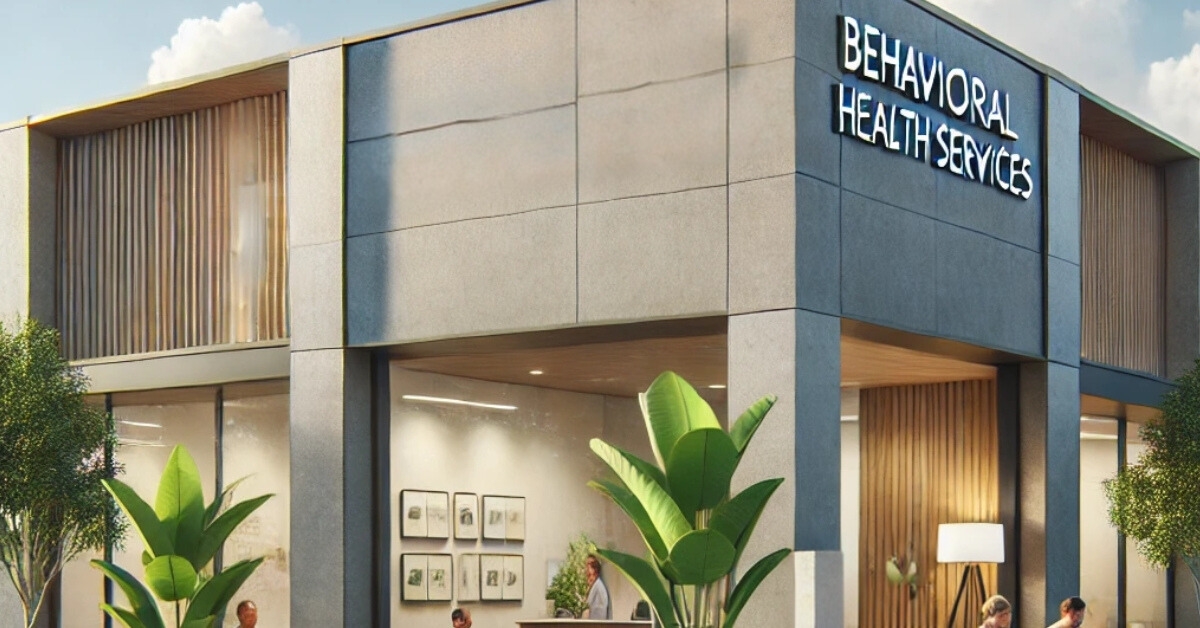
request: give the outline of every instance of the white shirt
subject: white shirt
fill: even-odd
[[[589,611],[589,619],[595,619],[610,620],[612,619],[609,595],[605,583],[598,577],[589,590],[587,598],[587,602]]]

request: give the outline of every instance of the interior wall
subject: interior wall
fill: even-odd
[[[401,489],[425,490],[468,493],[526,497],[526,529],[524,542],[509,541],[400,538],[400,518],[394,515],[392,527],[391,586],[392,625],[407,628],[442,628],[448,624],[451,610],[459,605],[457,583],[450,602],[401,602],[400,556],[405,553],[453,554],[457,578],[458,556],[464,553],[521,554],[524,558],[524,599],[520,602],[463,602],[480,626],[511,626],[517,619],[546,618],[547,561],[565,559],[568,541],[585,532],[598,544],[641,556],[645,552],[639,535],[618,509],[585,484],[605,469],[588,447],[589,438],[603,436],[613,444],[647,457],[651,455],[636,400],[482,381],[411,371],[393,365],[391,372],[391,513],[399,513]],[[614,618],[628,618],[639,598],[621,575],[610,570],[603,574],[610,590]],[[510,411],[404,400],[403,395],[418,395],[517,406]]]
[[[1104,495],[1102,482],[1114,476],[1118,465],[1117,440],[1092,437],[1081,439],[1080,464],[1080,546],[1086,550],[1081,553],[1080,578],[1080,595],[1087,603],[1089,621],[1099,626],[1115,625],[1118,586],[1117,579],[1117,552],[1118,536],[1116,530],[1109,522],[1107,511],[1107,499]]]
[[[996,389],[994,379],[926,385],[864,389],[861,394],[860,419],[862,455],[859,584],[859,625],[881,628],[912,625],[935,626],[947,624],[964,565],[936,563],[938,525],[942,523],[999,522],[999,500]],[[884,566],[892,555],[914,555],[918,565],[917,598],[911,603],[904,588],[887,583]],[[996,592],[996,565],[982,565],[988,594]]]
[[[860,444],[860,430],[856,415],[852,421],[844,416],[841,428],[842,449],[841,462],[842,467],[841,500],[841,546],[844,559],[843,582],[844,607],[843,612],[843,620],[845,628],[859,628],[859,548],[861,463]]]

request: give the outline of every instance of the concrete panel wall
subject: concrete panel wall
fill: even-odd
[[[1171,379],[1177,378],[1193,366],[1200,353],[1200,160],[1186,159],[1168,165],[1165,170],[1167,225],[1167,317],[1166,324],[1167,376]]]
[[[29,248],[28,173],[28,150],[29,134],[27,128],[20,127],[0,132],[0,320],[10,323],[18,316],[29,316],[29,289],[30,283]]]

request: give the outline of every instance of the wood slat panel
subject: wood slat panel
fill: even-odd
[[[863,389],[860,404],[861,454],[859,565],[859,625],[876,628],[946,626],[962,572],[963,565],[936,563],[937,529],[940,523],[995,522],[999,520],[998,445],[995,380],[977,380],[935,384]],[[885,563],[893,555],[915,556],[919,568],[917,597],[910,600],[906,589],[887,583]],[[959,611],[958,619],[962,626],[978,626],[978,599]],[[995,592],[997,572],[995,565],[982,565],[987,591]]]
[[[1160,168],[1139,161],[1105,144],[1083,135],[1081,139],[1082,205],[1082,357],[1096,362],[1161,376],[1166,375],[1165,334],[1166,283],[1165,236],[1165,179]]]
[[[279,92],[95,134],[60,140],[58,219],[60,233],[58,311],[66,354],[73,360],[170,350],[190,347],[287,338],[286,285],[286,92]]]

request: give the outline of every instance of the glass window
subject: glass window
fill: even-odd
[[[224,390],[222,448],[223,481],[227,485],[245,477],[232,494],[233,503],[268,493],[275,495],[243,522],[225,543],[223,559],[226,567],[246,558],[265,556],[266,560],[243,586],[227,610],[227,626],[236,614],[236,606],[243,599],[253,600],[265,625],[290,626],[290,593],[288,572],[290,493],[289,402],[287,381],[228,386]]]
[[[61,627],[66,628],[92,628],[103,624],[103,613],[100,609],[100,605],[103,601],[103,575],[89,564],[92,559],[104,559],[103,549],[80,554],[64,565],[60,578],[60,590],[64,601],[61,605]],[[105,395],[92,395],[85,398],[87,403],[101,408],[105,407]]]
[[[215,416],[216,389],[184,389],[113,395],[113,413],[118,440],[116,459],[121,468],[117,477],[153,505],[160,478],[174,446],[178,444],[184,445],[197,463],[205,499],[211,501],[215,488],[215,445],[216,441]],[[114,563],[138,577],[145,575],[141,558],[145,546],[134,529],[130,529],[124,540],[124,547],[113,551]],[[165,619],[174,618],[174,605],[159,604]],[[119,591],[114,594],[119,602],[122,595]]]
[[[1127,619],[1130,626],[1140,625],[1146,628],[1165,628],[1167,612],[1166,603],[1166,578],[1165,571],[1155,569],[1147,564],[1145,560],[1137,551],[1137,543],[1131,539],[1126,545],[1126,598]],[[1146,446],[1140,437],[1140,424],[1129,423],[1126,438],[1126,460],[1131,464],[1135,464],[1146,450]]]
[[[1118,419],[1083,416],[1081,420],[1080,449],[1080,545],[1082,549],[1080,569],[1080,595],[1087,603],[1088,614],[1087,623],[1099,626],[1115,626],[1117,619],[1118,589],[1118,533],[1109,522],[1108,503],[1103,490],[1103,482],[1114,476],[1118,467]]]

